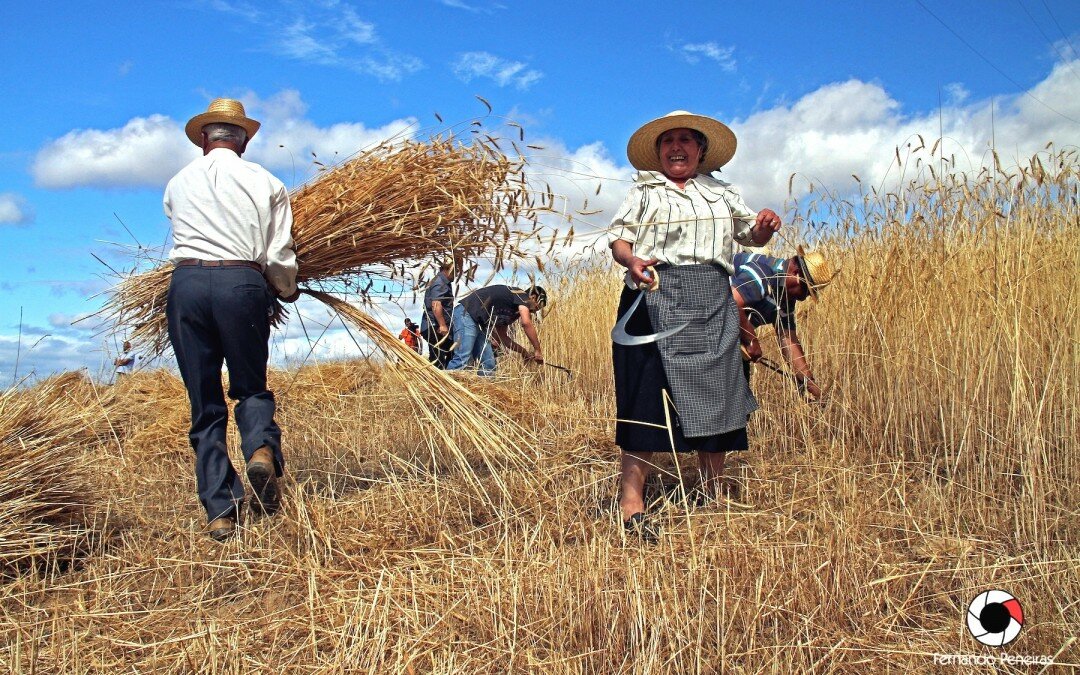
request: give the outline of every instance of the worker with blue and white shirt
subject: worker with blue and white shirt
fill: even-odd
[[[795,303],[808,297],[816,298],[817,292],[831,282],[836,272],[820,252],[807,253],[800,247],[796,256],[786,259],[747,252],[736,253],[733,257],[734,275],[731,279],[733,297],[740,311],[740,325],[744,334],[747,354],[752,361],[761,357],[761,349],[756,337],[756,328],[765,325],[774,326],[781,352],[795,376],[801,390],[814,401],[820,399],[822,392],[814,380],[796,330]]]

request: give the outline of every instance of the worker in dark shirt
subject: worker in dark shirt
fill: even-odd
[[[751,361],[761,357],[761,349],[756,337],[756,328],[765,325],[774,325],[782,355],[792,370],[801,391],[814,401],[820,399],[822,392],[813,377],[796,330],[795,307],[796,302],[812,297],[832,281],[837,273],[820,252],[805,253],[800,246],[799,255],[786,259],[745,252],[736,253],[733,258],[735,273],[731,280],[733,297],[740,310],[740,323],[744,332],[749,332],[753,337],[746,350]]]
[[[424,294],[422,318],[420,328],[421,335],[428,344],[428,360],[439,369],[445,369],[452,356],[451,315],[454,298],[453,282],[457,275],[458,268],[451,259],[441,264],[439,273],[428,286]]]
[[[464,297],[454,309],[452,323],[455,347],[453,356],[446,370],[462,370],[477,362],[479,375],[489,376],[494,373],[496,362],[491,344],[493,335],[503,348],[520,354],[528,361],[543,363],[543,356],[540,342],[533,319],[536,313],[547,304],[546,291],[537,285],[524,289],[503,285],[496,285],[479,289]],[[531,351],[511,340],[507,328],[518,320],[532,347]]]

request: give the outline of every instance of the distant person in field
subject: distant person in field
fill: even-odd
[[[421,337],[419,326],[409,318],[405,318],[405,327],[401,332],[398,337],[405,342],[408,347],[419,354],[422,352]]]
[[[430,362],[440,369],[445,369],[452,358],[451,346],[453,342],[451,326],[454,297],[453,283],[459,273],[460,261],[449,260],[441,263],[439,272],[426,289],[423,302],[423,311],[420,327],[422,337],[428,344],[428,357]]]
[[[492,375],[497,367],[492,343],[495,339],[504,349],[518,353],[527,361],[542,364],[544,360],[540,341],[533,318],[547,303],[546,291],[540,285],[525,289],[501,285],[496,285],[478,289],[463,298],[453,312],[453,339],[456,346],[447,370],[462,370],[476,363],[480,375],[487,376]],[[508,335],[508,328],[518,320],[531,346],[531,350],[516,343]]]
[[[132,346],[129,341],[125,341],[122,347],[122,351],[120,355],[114,359],[115,375],[117,377],[130,375],[133,371],[136,358],[132,352]]]
[[[240,159],[261,123],[247,117],[241,101],[216,98],[204,113],[195,116],[186,124],[186,135],[204,152],[169,181],[164,194],[164,211],[172,223],[173,246],[168,256],[174,265],[166,307],[169,336],[190,401],[192,422],[188,439],[194,451],[198,496],[206,512],[210,537],[221,542],[235,535],[245,489],[228,456],[226,445],[228,412],[222,388],[221,369],[223,362],[229,371],[229,397],[237,401],[235,412],[248,479],[254,494],[249,505],[253,511],[270,514],[277,510],[280,498],[279,479],[284,467],[280,430],[274,420],[275,398],[267,386],[268,347],[274,298],[293,303],[300,295],[295,282],[297,267],[291,232],[293,218],[286,186],[259,165]]]
[[[777,258],[749,252],[741,252],[734,255],[735,275],[731,278],[732,294],[742,316],[743,342],[750,360],[761,358],[761,348],[756,336],[756,328],[767,324],[774,327],[782,355],[794,373],[800,389],[810,400],[820,400],[822,393],[809,367],[796,329],[795,304],[810,297],[816,298],[817,293],[831,282],[837,272],[820,252],[805,253],[800,247],[797,255],[787,259]],[[745,374],[749,382],[749,362],[745,362]]]
[[[758,406],[742,373],[741,341],[739,315],[730,290],[735,245],[764,246],[781,226],[780,218],[771,209],[750,210],[735,187],[710,175],[733,157],[737,142],[730,128],[714,119],[678,110],[644,124],[628,141],[627,156],[637,170],[634,183],[611,223],[609,242],[614,260],[628,269],[616,316],[622,317],[638,295],[638,288],[655,284],[652,266],[660,277],[657,289],[647,293],[626,328],[631,335],[650,335],[690,322],[683,331],[656,342],[630,346],[612,344],[617,417],[615,440],[622,450],[619,503],[625,532],[650,543],[657,540],[660,530],[646,515],[644,488],[655,451],[697,452],[702,493],[711,499],[720,493],[726,453],[747,449],[746,419]]]

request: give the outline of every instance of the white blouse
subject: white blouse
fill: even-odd
[[[623,240],[633,245],[635,255],[642,258],[655,258],[661,262],[675,265],[716,263],[734,275],[733,257],[736,242],[745,246],[757,246],[752,241],[750,232],[758,214],[747,207],[737,189],[725,182],[700,174],[685,182],[685,189],[681,189],[659,172],[639,171],[629,192],[612,221],[608,236],[609,246],[617,240]]]
[[[259,165],[242,159],[229,148],[216,148],[186,166],[170,180],[165,190],[163,204],[165,213],[173,223],[173,245],[168,258],[174,262],[185,259],[218,260],[249,260],[262,265],[265,276],[281,296],[288,296],[295,292],[297,266],[291,233],[293,218],[287,190],[282,182]]]

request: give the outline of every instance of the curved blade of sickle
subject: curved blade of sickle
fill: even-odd
[[[679,333],[688,326],[688,321],[667,330],[648,335],[629,335],[626,330],[626,325],[639,305],[647,290],[643,289],[625,313],[619,319],[611,331],[611,338],[613,342],[626,346],[636,346],[651,343]]]

